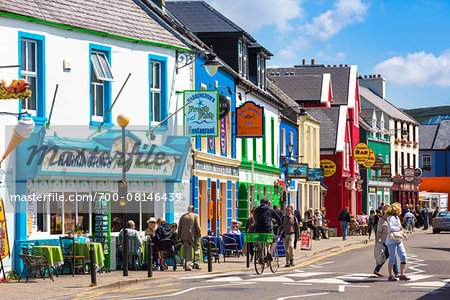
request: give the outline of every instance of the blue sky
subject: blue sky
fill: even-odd
[[[311,0],[307,1],[291,0],[205,0],[210,4],[251,34],[261,44],[274,54],[267,66],[290,66],[300,63],[304,57],[309,63],[311,58],[315,58],[317,64],[341,64],[358,65],[359,75],[380,74],[386,78],[387,99],[397,106],[403,108],[413,108],[446,105],[450,105],[450,1],[438,0],[421,1],[383,0]]]

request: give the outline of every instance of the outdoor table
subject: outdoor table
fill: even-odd
[[[223,247],[222,240],[220,236],[219,237],[213,236],[205,236],[201,239],[204,239],[209,240],[215,243],[215,245],[219,250],[219,254],[222,255],[223,255]],[[212,247],[214,247],[213,244]],[[205,251],[207,250],[206,248]]]
[[[94,263],[97,269],[97,271],[101,269],[104,265],[104,256],[102,244],[100,243],[81,243],[75,242],[74,245],[74,255],[77,256],[84,256],[84,262],[85,264],[90,262],[90,255],[89,253],[90,249],[90,245],[92,244],[94,249],[95,262]]]
[[[242,234],[223,234],[225,240],[226,238],[226,237],[230,237],[234,239],[235,240],[237,244],[238,250],[243,250],[243,246],[245,241],[244,240],[244,235]],[[228,245],[226,249],[235,250],[234,247],[229,246]],[[226,242],[230,242],[233,240],[229,239],[228,241],[226,240],[224,241]]]
[[[53,246],[50,245],[46,246],[34,246],[33,249],[40,252],[44,253],[46,255],[49,265],[53,267],[58,267],[64,264],[63,254],[61,248],[58,246]]]

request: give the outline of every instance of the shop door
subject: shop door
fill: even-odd
[[[211,230],[213,231],[214,235],[217,235],[217,222],[218,218],[217,201],[217,190],[216,183],[215,181],[211,181],[211,203],[213,210],[213,217],[211,221]]]
[[[198,184],[199,191],[198,195],[199,199],[198,198],[199,208],[199,215],[200,221],[201,233],[202,237],[207,235],[207,224],[208,216],[207,195],[207,182],[204,180],[199,180],[199,186]]]
[[[218,206],[220,213],[219,212],[220,224],[220,233],[222,234],[226,234],[227,232],[227,193],[226,189],[228,184],[220,182],[220,203],[219,201]]]

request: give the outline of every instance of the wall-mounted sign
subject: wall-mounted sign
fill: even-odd
[[[230,103],[226,96],[225,96],[221,94],[219,96],[219,120],[221,120],[225,118],[229,113],[231,108]]]
[[[324,169],[313,168],[309,168],[311,169],[308,169],[308,181],[320,181],[324,180]]]
[[[369,149],[369,147],[364,143],[358,143],[354,148],[353,153],[355,161],[360,164],[364,164],[368,159],[370,154]]]
[[[286,166],[286,178],[306,179],[308,178],[308,164],[290,163],[289,162]]]
[[[383,164],[382,168],[381,169],[381,178],[390,178],[391,176],[391,164]]]
[[[405,181],[410,182],[414,181],[415,177],[415,169],[411,168],[405,168],[404,171],[404,177]]]
[[[324,159],[320,161],[321,170],[322,168],[324,171],[324,177],[329,177],[333,175],[336,171],[337,168],[335,163],[332,161],[328,159]]]
[[[375,154],[373,150],[369,148],[369,157],[367,161],[363,164],[365,168],[370,168],[374,165],[376,157],[375,158]]]
[[[241,138],[259,138],[264,137],[264,126],[263,122],[264,118],[264,108],[258,105],[251,101],[247,101],[241,106],[236,109],[236,137]]]
[[[216,164],[211,163],[198,160],[196,160],[195,165],[195,170],[208,172],[223,175],[235,176],[239,176],[239,169],[236,167],[227,166]]]
[[[372,170],[377,171],[381,169],[384,164],[383,160],[379,158],[376,158],[374,163],[372,167],[371,166]]]
[[[184,103],[192,102],[185,106],[184,111],[185,118],[184,119],[184,126],[185,136],[198,137],[218,137],[218,130],[219,92],[216,90],[198,90],[196,91],[184,91]]]
[[[221,121],[220,119],[220,141],[221,153],[222,155],[226,155],[227,140],[226,125],[226,119],[222,119]]]
[[[422,177],[423,171],[422,173],[422,169],[418,168],[416,168],[415,171],[415,177],[417,178]]]

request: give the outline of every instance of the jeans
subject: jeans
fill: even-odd
[[[407,262],[407,258],[406,253],[404,246],[402,242],[398,243],[389,244],[387,245],[389,249],[389,255],[390,253],[389,260],[389,264],[395,264],[396,262],[396,253],[399,256],[401,264],[405,264]]]
[[[348,223],[347,221],[340,221],[342,232],[343,240],[345,240],[347,235]]]
[[[428,222],[428,218],[424,218],[424,228],[422,229],[427,230],[429,227]]]
[[[383,243],[383,244],[385,248],[384,254],[385,252],[386,261],[390,257],[389,253],[389,249],[386,244]],[[393,270],[394,274],[398,274],[399,273],[398,268],[395,257],[395,254],[394,257],[394,265]],[[385,263],[381,264],[380,264],[375,267],[375,271],[378,272],[379,272],[381,268],[384,264]]]

